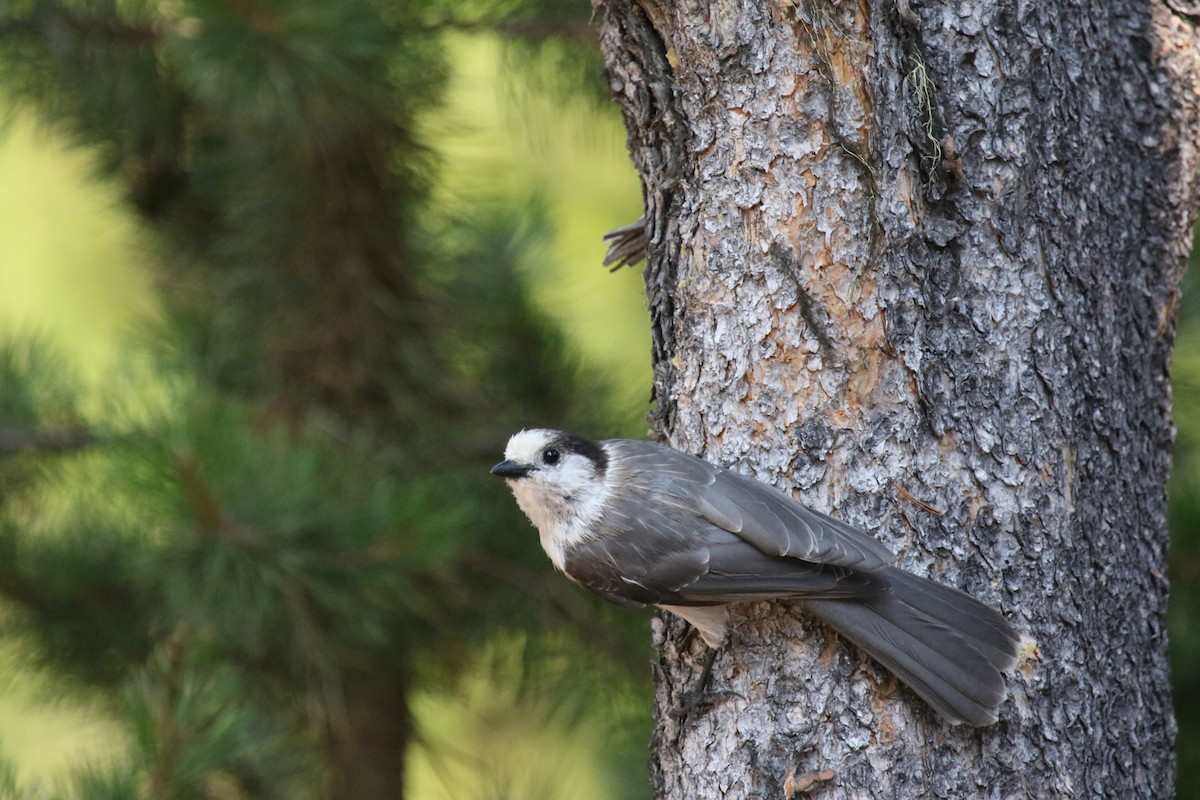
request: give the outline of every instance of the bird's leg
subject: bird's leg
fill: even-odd
[[[717,702],[739,694],[731,691],[707,692],[706,686],[710,677],[716,656],[719,652],[719,648],[709,648],[701,671],[691,690],[683,693],[680,698],[680,703],[669,711],[669,715],[673,718],[681,718],[706,709]]]
[[[706,657],[700,674],[692,690],[692,695],[703,695],[707,684],[710,678],[715,658],[718,652],[718,648],[708,648],[708,652]]]

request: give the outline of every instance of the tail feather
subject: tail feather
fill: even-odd
[[[1015,664],[1019,638],[1013,628],[998,612],[967,594],[958,590],[899,569],[887,570],[887,578],[897,597],[915,609],[952,628],[1000,667],[1002,672]]]
[[[1004,672],[1016,662],[1018,636],[1000,614],[961,592],[893,568],[886,573],[893,591],[857,600],[805,601],[804,607],[889,669],[948,720],[986,726],[997,720],[997,710],[1006,695]]]

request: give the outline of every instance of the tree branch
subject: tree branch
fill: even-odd
[[[31,35],[54,41],[61,41],[67,37],[85,37],[100,36],[112,42],[141,44],[160,41],[163,32],[161,25],[134,25],[114,17],[91,14],[67,14],[51,12],[44,9],[36,9],[25,17],[0,20],[0,36],[11,35]]]
[[[79,450],[106,440],[89,431],[77,428],[67,428],[43,430],[0,428],[0,455],[12,455],[20,453],[59,453]]]

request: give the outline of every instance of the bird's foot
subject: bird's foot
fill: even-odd
[[[668,715],[675,720],[696,715],[721,702],[736,697],[744,699],[739,693],[732,691],[721,691],[713,692],[701,691],[697,692],[689,691],[680,696],[679,703],[668,711]]]
[[[674,719],[688,717],[704,711],[715,704],[733,697],[743,697],[736,692],[730,691],[709,692],[706,688],[718,650],[712,648],[708,653],[700,674],[692,689],[680,695],[680,702],[668,712],[669,716]]]

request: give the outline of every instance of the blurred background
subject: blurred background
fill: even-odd
[[[650,397],[649,339],[640,270],[604,271],[602,233],[638,218],[642,201],[581,0],[173,0],[169,2],[0,2],[0,798],[397,798],[545,798],[648,798],[651,665],[645,614],[607,608],[554,575],[502,483],[487,474],[512,430],[550,424],[593,435],[643,436]],[[1170,507],[1173,533],[1171,631],[1180,733],[1180,797],[1199,796],[1200,702],[1200,299],[1185,291],[1175,369],[1178,438]]]

